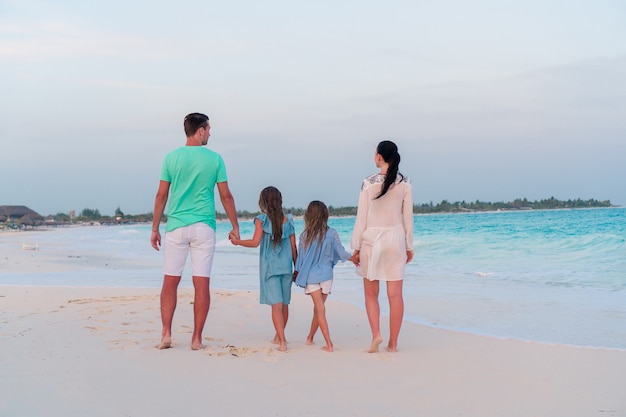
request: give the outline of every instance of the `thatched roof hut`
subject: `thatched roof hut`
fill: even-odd
[[[0,222],[8,222],[6,221],[14,222],[18,222],[22,224],[29,225],[34,225],[43,224],[44,218],[36,212],[25,206],[0,206]]]

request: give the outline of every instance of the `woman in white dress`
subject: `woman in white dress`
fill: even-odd
[[[396,145],[390,141],[383,141],[378,144],[374,158],[375,163],[380,172],[363,179],[359,198],[357,215],[351,241],[351,245],[359,262],[357,273],[363,277],[364,286],[365,306],[372,334],[372,341],[368,352],[377,352],[382,341],[380,329],[379,282],[385,280],[390,312],[390,333],[387,350],[391,352],[397,352],[397,343],[404,312],[402,289],[405,265],[413,259],[413,215],[412,188],[409,178],[399,172],[400,156]]]

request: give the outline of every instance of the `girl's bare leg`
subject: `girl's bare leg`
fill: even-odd
[[[286,328],[287,320],[288,322],[289,312],[289,308],[287,304],[283,304],[282,313],[283,311],[284,324],[284,328]],[[276,344],[280,344],[280,341],[278,333],[275,333],[275,335],[272,341],[272,343]]]
[[[328,295],[322,293],[321,289],[315,291],[310,294],[313,301],[314,305],[315,316],[319,325],[320,330],[325,340],[326,344],[322,349],[328,352],[333,352],[333,345],[330,336],[325,311],[325,302]]]
[[[387,292],[390,308],[390,336],[387,348],[388,352],[397,352],[397,346],[398,338],[403,319],[404,306],[402,290],[403,286],[403,280],[391,281],[387,282]]]
[[[369,323],[370,325],[372,336],[372,342],[367,352],[372,353],[379,351],[379,346],[382,342],[382,338],[380,332],[380,308],[378,299],[379,293],[379,280],[370,281],[366,278],[363,279],[364,285],[365,305]]]
[[[285,305],[282,303],[278,303],[271,306],[272,312],[272,321],[274,325],[276,332],[275,340],[277,340],[278,347],[277,350],[282,351],[286,351],[287,349],[285,335],[284,330],[286,321],[284,315],[284,309]]]
[[[309,345],[313,345],[314,343],[314,337],[319,327],[316,311],[314,305],[313,313],[310,330],[309,333],[306,338],[306,344]]]

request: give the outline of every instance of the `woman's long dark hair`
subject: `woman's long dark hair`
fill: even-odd
[[[386,140],[380,142],[377,147],[377,152],[389,166],[383,185],[381,192],[376,198],[379,198],[386,194],[389,189],[395,182],[398,174],[400,160],[401,160],[396,144],[390,141]],[[402,174],[399,175],[403,178]]]
[[[282,206],[282,196],[279,190],[272,186],[268,186],[261,191],[259,201],[259,206],[262,212],[267,215],[272,225],[273,239],[273,244],[276,245],[280,244],[282,239],[282,233],[284,217]]]

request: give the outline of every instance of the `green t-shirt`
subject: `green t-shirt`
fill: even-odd
[[[206,223],[215,230],[216,226],[214,191],[216,183],[227,181],[226,170],[222,157],[216,152],[201,146],[184,146],[167,154],[163,162],[160,180],[170,182],[167,216],[166,232],[185,226],[200,222]]]

